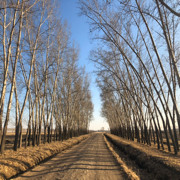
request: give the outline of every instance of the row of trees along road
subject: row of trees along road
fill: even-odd
[[[15,124],[14,150],[22,146],[22,129],[27,127],[25,142],[26,146],[31,145],[35,146],[45,142],[51,142],[53,136],[53,140],[61,140],[87,133],[88,126],[92,116],[93,106],[91,100],[91,95],[89,89],[89,79],[83,68],[78,67],[77,61],[78,59],[78,50],[70,41],[70,34],[66,24],[61,23],[60,17],[57,16],[57,2],[49,0],[4,0],[0,2],[0,152],[3,153],[5,146],[5,142],[9,123]]]
[[[157,144],[157,149],[163,149],[167,148],[177,154],[179,150],[180,121],[179,100],[180,90],[179,92],[180,84],[179,66],[180,54],[180,30],[179,26],[180,18],[180,12],[179,14],[180,5],[178,0],[173,1],[167,0],[90,0],[86,1],[81,0],[81,13],[89,18],[90,27],[95,39],[100,39],[99,48],[93,51],[91,56],[97,67],[97,73],[98,77],[97,82],[101,92],[102,106],[102,115],[107,119],[112,133],[131,140],[137,139],[137,141],[151,145],[151,143]]]

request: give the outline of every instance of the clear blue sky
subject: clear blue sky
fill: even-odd
[[[96,78],[94,73],[93,75],[94,67],[93,63],[89,61],[90,51],[94,47],[96,43],[93,43],[91,39],[91,35],[89,33],[89,25],[88,25],[86,17],[82,16],[79,16],[78,1],[79,0],[59,0],[60,4],[60,12],[59,12],[64,22],[64,20],[66,20],[68,24],[69,29],[70,27],[72,41],[74,41],[76,45],[78,45],[80,51],[79,54],[79,64],[86,67],[86,72],[88,72],[91,77],[91,89],[92,99],[94,106],[94,116],[93,120],[90,125],[90,129],[93,130],[97,130],[102,128],[100,127],[103,127],[108,130],[108,125],[102,117],[100,116],[101,106],[100,98],[98,88],[96,87],[95,80]]]

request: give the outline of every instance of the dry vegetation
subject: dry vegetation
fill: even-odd
[[[107,146],[112,153],[113,155],[116,159],[119,164],[123,169],[126,174],[127,174],[129,179],[134,180],[140,180],[140,179],[132,169],[126,165],[126,164],[121,158],[114,150],[111,145],[110,142],[109,143],[106,137],[107,136],[104,136],[104,139],[107,145]]]
[[[109,141],[113,144],[118,148],[118,151],[122,152],[127,155],[130,159],[136,163],[140,169],[145,169],[151,176],[150,180],[153,176],[154,179],[179,179],[180,175],[180,157],[178,154],[177,156],[171,153],[157,150],[155,147],[151,147],[147,145],[140,144],[135,142],[129,141],[117,136],[110,134],[105,134],[106,137],[108,141]]]
[[[15,152],[12,150],[8,150],[2,155],[0,155],[0,179],[8,179],[14,176],[31,168],[45,160],[46,160],[54,155],[67,149],[87,138],[91,135],[90,134],[88,135],[84,135],[70,139],[67,140],[62,142],[55,142],[43,144],[39,145],[39,146],[23,148],[17,149],[19,150]]]
[[[90,30],[93,34],[95,40],[99,39],[98,46],[91,53],[91,60],[97,65],[97,83],[101,91],[102,109],[102,114],[109,124],[111,133],[118,136],[106,134],[107,138],[141,167],[154,174],[155,178],[170,179],[180,177],[180,159],[179,155],[180,147],[180,111],[179,107],[180,101],[179,97],[180,93],[180,45],[179,41],[180,31],[180,20],[178,10],[180,6],[179,1],[147,0],[143,1],[137,0],[115,0],[111,1],[105,0],[79,0],[81,14],[89,18]],[[89,78],[84,69],[78,66],[78,50],[72,42],[67,25],[61,21],[57,14],[58,9],[54,0],[14,0],[8,1],[0,1],[0,106],[0,161],[1,178],[8,178],[37,164],[41,161],[87,137],[87,136],[68,140],[67,139],[87,133],[89,124],[92,118],[93,106],[91,99]],[[6,141],[10,121],[14,125],[15,133],[9,142],[15,151],[4,151],[8,147]],[[22,135],[26,123],[27,131]],[[21,148],[23,145],[27,149]]]

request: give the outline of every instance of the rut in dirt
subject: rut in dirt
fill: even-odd
[[[106,180],[111,179],[116,180],[127,179],[127,175],[123,171],[116,161],[111,153],[107,147],[105,143],[104,138],[102,133],[95,133],[89,138],[79,144],[68,150],[58,155],[44,163],[25,173],[18,177],[17,179],[33,179],[33,180],[37,179],[50,180],[48,179],[54,180],[52,179],[74,180],[78,179],[83,180]]]

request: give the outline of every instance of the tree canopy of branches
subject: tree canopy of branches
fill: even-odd
[[[47,142],[54,140],[61,140],[87,133],[89,123],[92,117],[93,106],[91,100],[91,95],[89,89],[89,79],[83,68],[78,67],[78,50],[70,41],[70,35],[66,24],[61,22],[57,14],[58,9],[54,0],[6,0],[0,2],[0,152],[4,153],[7,132],[9,123],[15,124],[14,150],[22,146],[22,141],[25,140],[25,146],[36,145]],[[22,131],[25,127],[27,130],[25,138],[23,140]]]
[[[89,18],[89,22],[95,39],[97,39],[101,42],[98,48],[92,52],[91,56],[97,67],[97,82],[101,91],[102,107],[102,114],[106,119],[109,124],[111,132],[122,137],[126,138],[151,145],[152,143],[157,144],[157,149],[164,149],[166,144],[169,151],[173,150],[176,155],[179,150],[180,120],[179,103],[179,98],[180,76],[179,71],[180,43],[179,38],[180,36],[179,17],[165,5],[169,4],[168,7],[172,7],[174,12],[180,8],[179,1],[166,1],[154,0],[147,1],[145,0],[114,0],[110,1],[100,0],[80,0],[81,5],[80,8],[82,14]]]

